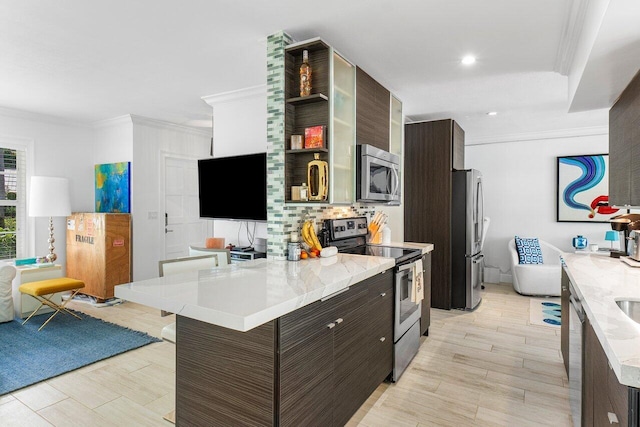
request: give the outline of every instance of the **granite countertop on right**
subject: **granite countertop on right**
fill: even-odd
[[[623,299],[640,300],[640,268],[631,267],[620,259],[595,255],[565,253],[562,257],[567,267],[567,272],[575,289],[581,298],[584,309],[620,383],[632,387],[640,388],[640,324],[627,317],[615,302]]]

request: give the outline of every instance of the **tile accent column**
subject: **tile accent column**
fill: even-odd
[[[319,229],[322,219],[348,217],[362,215],[370,217],[375,210],[375,206],[369,206],[358,204],[351,206],[334,206],[328,205],[307,206],[296,204],[285,204],[285,142],[284,138],[285,116],[285,47],[295,41],[289,35],[281,31],[267,37],[267,176],[267,257],[271,259],[286,259],[286,253],[291,231],[295,231],[299,233],[301,224],[308,218],[316,220],[316,224]]]

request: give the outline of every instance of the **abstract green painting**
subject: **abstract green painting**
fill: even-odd
[[[119,163],[101,164],[95,165],[95,211],[109,213],[130,213],[130,162],[117,162]]]

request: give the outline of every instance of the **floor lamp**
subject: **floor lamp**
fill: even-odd
[[[49,217],[49,253],[46,257],[47,261],[52,263],[58,258],[54,251],[54,236],[53,217],[68,217],[71,213],[68,179],[59,177],[37,176],[31,177],[29,192],[29,203],[28,208],[30,217]]]

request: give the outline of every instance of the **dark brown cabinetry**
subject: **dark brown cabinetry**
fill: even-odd
[[[390,133],[390,92],[363,70],[356,66],[356,132],[358,144],[368,144],[386,151],[390,151],[390,143],[389,139]]]
[[[435,247],[432,257],[432,279],[431,304],[433,308],[450,309],[452,305],[451,260],[452,170],[464,168],[464,131],[455,121],[449,119],[434,121],[405,124],[404,185],[404,225],[406,241],[425,242],[433,243]]]
[[[393,272],[388,270],[353,286],[346,291],[324,301],[318,301],[247,332],[239,332],[179,316],[177,322],[176,421],[180,425],[343,426],[374,390],[392,372],[393,338]]]
[[[568,275],[563,267],[561,274],[561,352],[563,359],[567,376],[569,375],[569,312],[570,308],[569,303],[570,292]]]
[[[355,134],[355,86],[355,66],[339,54],[334,49],[319,38],[288,45],[285,50],[285,127],[284,131],[285,145],[285,197],[287,202],[294,202],[291,187],[306,183],[308,187],[313,188],[308,181],[307,168],[310,161],[314,160],[316,155],[328,164],[328,196],[327,200],[309,201],[302,201],[307,203],[352,204],[355,199],[355,174],[354,170]],[[305,129],[320,126],[324,129],[322,147],[308,148],[296,149],[291,147],[291,135],[305,136]],[[311,81],[312,87],[310,96],[300,97],[299,72],[304,50],[308,51],[310,65],[312,69]]]
[[[587,427],[619,425],[624,426],[638,426],[640,421],[638,418],[639,402],[638,398],[640,390],[620,384],[615,373],[609,364],[608,358],[598,338],[588,317],[584,321],[582,352],[582,403],[581,426]],[[569,311],[570,279],[563,267],[561,285],[561,353],[568,373],[570,360],[569,355]]]
[[[625,205],[640,206],[640,163],[636,161],[640,153],[640,129],[637,124],[640,119],[640,72],[633,79],[610,110],[609,115],[609,204],[621,206]]]
[[[420,331],[421,335],[428,335],[428,329],[430,325],[431,296],[431,252],[424,255],[422,259],[424,272],[423,278],[424,290],[424,298],[422,302],[421,308]]]
[[[588,320],[585,322],[584,361],[583,417],[583,425],[597,427],[614,425],[629,426],[629,388],[619,383],[614,371],[610,368],[607,357],[591,324]]]

